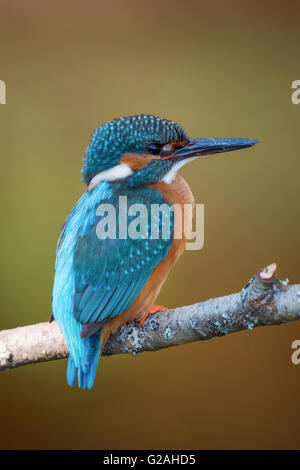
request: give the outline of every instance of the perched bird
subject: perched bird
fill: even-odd
[[[140,235],[130,238],[119,223],[121,218],[127,223],[133,220],[133,215],[120,213],[120,196],[126,196],[127,205],[140,204],[150,211],[152,206],[164,204],[169,207],[176,203],[180,208],[185,204],[194,204],[194,199],[189,187],[183,178],[177,176],[177,172],[183,165],[199,156],[241,149],[253,146],[257,141],[246,139],[193,139],[188,137],[184,129],[177,123],[151,115],[142,114],[118,119],[106,123],[95,131],[86,152],[82,172],[82,180],[87,186],[87,190],[73,208],[64,224],[58,241],[53,292],[52,312],[63,333],[70,352],[67,370],[67,383],[72,386],[78,381],[78,386],[84,389],[91,388],[94,382],[100,354],[109,336],[124,323],[135,320],[143,321],[149,313],[153,313],[156,309],[153,304],[170,270],[184,250],[186,231],[181,238],[174,238],[175,227],[182,223],[192,224],[191,216],[188,221],[176,216],[176,211],[165,221],[162,212],[157,220],[158,236],[152,236],[150,222],[145,218],[145,227],[140,227]],[[114,207],[118,226],[114,237],[98,236],[97,227],[106,214],[98,210],[102,204]],[[162,236],[162,230],[167,223],[170,237]]]

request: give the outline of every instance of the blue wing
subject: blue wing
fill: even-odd
[[[143,236],[133,239],[129,237],[125,239],[119,238],[117,230],[115,239],[100,239],[96,233],[97,225],[103,218],[99,216],[94,219],[94,223],[86,227],[83,235],[77,237],[74,254],[73,263],[75,278],[74,317],[77,321],[83,324],[89,324],[87,329],[82,331],[84,338],[95,332],[110,319],[126,310],[133,302],[143,289],[156,265],[166,257],[173,239],[173,229],[174,219],[172,211],[166,218],[163,211],[159,213],[158,224],[158,238],[151,237],[151,205],[165,203],[159,193],[150,189],[143,189],[140,200],[146,207],[149,215],[148,219],[143,219],[143,223],[147,225],[143,229]],[[128,207],[137,201],[137,189],[132,197],[127,194],[128,202]],[[118,229],[118,200],[114,204],[116,211],[116,220]],[[127,216],[127,226],[133,221],[134,216]],[[169,224],[167,232],[170,235],[165,238],[164,225]]]

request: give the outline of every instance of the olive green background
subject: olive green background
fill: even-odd
[[[180,171],[190,184],[197,202],[205,204],[205,246],[200,252],[187,251],[171,273],[157,301],[169,307],[186,305],[212,297],[239,291],[256,271],[274,261],[278,263],[280,278],[300,283],[299,152],[299,129],[300,107],[291,103],[291,82],[300,78],[299,46],[300,42],[299,11],[296,2],[252,1],[87,1],[13,2],[6,0],[0,3],[0,78],[7,83],[7,105],[0,105],[1,205],[1,303],[0,328],[4,329],[48,320],[51,312],[51,299],[56,243],[61,226],[71,207],[85,190],[79,176],[83,155],[93,129],[112,118],[135,113],[151,113],[175,120],[185,127],[191,137],[235,137],[256,138],[261,141],[255,148],[196,160]],[[0,448],[96,448],[100,449],[171,448],[300,448],[300,367],[291,363],[291,343],[300,337],[300,322],[288,325],[262,328],[136,357],[118,356],[102,359],[94,388],[89,392],[67,387],[65,378],[66,360],[23,367],[0,373]]]

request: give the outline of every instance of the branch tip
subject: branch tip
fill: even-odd
[[[273,282],[276,276],[277,266],[278,265],[274,262],[265,268],[261,270],[257,273],[257,275],[262,282],[266,282],[268,283]]]

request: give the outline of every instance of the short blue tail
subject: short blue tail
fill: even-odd
[[[99,333],[95,335],[80,340],[83,341],[83,356],[73,357],[71,354],[69,355],[67,371],[67,381],[70,386],[74,386],[76,383],[76,378],[78,382],[78,387],[84,389],[91,389],[94,383],[98,365],[100,352],[100,342]]]

